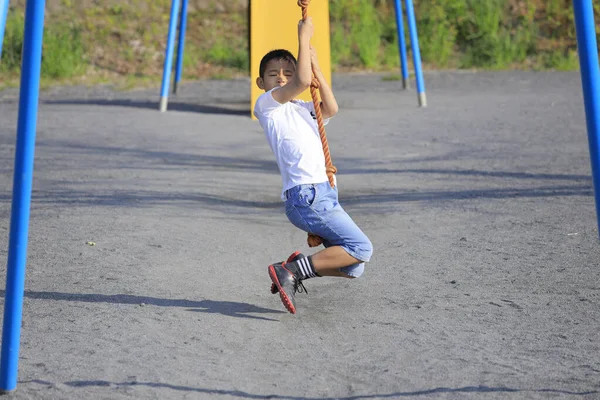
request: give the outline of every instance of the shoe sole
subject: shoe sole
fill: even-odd
[[[273,265],[269,265],[269,275],[273,283],[278,288],[280,296],[282,302],[285,307],[290,313],[295,314],[296,310],[294,306],[289,298],[283,289],[277,277],[277,275]]]
[[[294,258],[301,254],[301,252],[300,251],[296,251],[291,255],[289,256],[286,262],[287,263],[288,263],[292,262]],[[277,286],[273,283],[271,287],[271,292],[272,294],[276,294],[277,292]]]

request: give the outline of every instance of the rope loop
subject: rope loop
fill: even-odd
[[[308,7],[310,3],[310,0],[298,0],[298,6],[304,9]]]

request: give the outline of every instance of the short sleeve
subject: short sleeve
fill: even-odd
[[[259,96],[256,102],[254,109],[254,114],[258,119],[262,116],[267,116],[273,112],[276,109],[283,105],[278,102],[273,98],[272,93],[273,91],[279,88],[275,88]]]
[[[295,100],[295,103],[300,106],[308,110],[310,114],[316,122],[316,115],[314,105],[312,101],[308,102],[308,101],[299,100]],[[328,125],[330,118],[326,119],[324,119],[324,125]]]

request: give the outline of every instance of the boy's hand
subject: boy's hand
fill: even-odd
[[[298,27],[298,36],[300,40],[303,40],[310,41],[314,33],[314,28],[312,20],[312,17],[307,17],[307,19],[305,20],[300,20]]]
[[[311,62],[311,66],[315,69],[319,69],[319,67],[317,55],[316,50],[314,47],[310,46],[310,52]]]

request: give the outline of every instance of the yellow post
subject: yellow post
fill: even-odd
[[[297,0],[250,0],[250,52],[251,74],[251,115],[254,120],[253,110],[256,99],[264,92],[256,86],[255,81],[259,74],[259,65],[262,58],[267,52],[276,49],[284,49],[288,50],[297,57],[298,47],[298,23],[302,18],[302,10],[297,4]],[[315,28],[315,32],[310,44],[316,49],[321,68],[327,80],[331,84],[330,30],[329,23],[329,0],[312,0],[308,8],[308,15],[312,17]],[[310,91],[306,90],[299,98],[307,101],[311,101]]]

